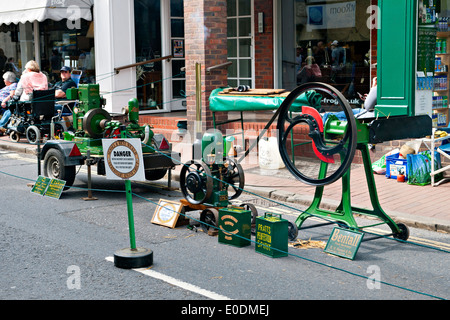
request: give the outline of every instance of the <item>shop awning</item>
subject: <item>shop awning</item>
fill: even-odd
[[[5,25],[38,21],[41,22],[47,19],[58,21],[65,19],[75,20],[79,19],[92,20],[91,8],[93,4],[94,0],[15,0],[10,1],[2,1],[0,8],[0,25],[7,24]]]

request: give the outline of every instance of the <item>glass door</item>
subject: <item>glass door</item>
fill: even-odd
[[[171,73],[172,78],[169,82],[170,87],[167,92],[170,109],[173,111],[180,110],[186,110],[185,86],[186,88],[185,74],[182,70],[185,66],[185,58],[184,25],[184,13],[183,0],[170,0],[170,10],[169,14],[170,18],[168,19],[170,24],[170,51],[173,58],[168,66],[166,67],[171,68]]]
[[[135,27],[136,59],[137,63],[165,57],[172,55],[174,58],[147,63],[136,68],[137,88],[137,93],[141,111],[155,112],[181,110],[186,109],[185,98],[185,77],[181,69],[185,65],[184,48],[184,21],[183,0],[135,0]]]
[[[161,37],[161,20],[160,13],[161,11],[160,0],[134,0],[135,11],[136,63],[152,60],[161,57],[162,50]],[[162,61],[157,62],[152,62],[136,67],[137,95],[140,105],[140,110],[160,110],[164,108],[162,90],[163,90],[162,77]]]

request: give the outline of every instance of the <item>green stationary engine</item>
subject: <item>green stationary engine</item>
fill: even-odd
[[[78,89],[74,88],[68,90],[66,94],[68,99],[79,101],[73,111],[73,122],[74,134],[66,133],[66,139],[78,142],[78,147],[85,150],[89,149],[98,155],[102,155],[101,147],[102,143],[101,138],[120,138],[123,131],[126,138],[140,138],[143,142],[143,152],[153,152],[153,148],[147,144],[153,140],[153,132],[148,125],[144,126],[139,126],[139,107],[137,99],[131,99],[124,111],[128,116],[128,123],[126,126],[119,121],[112,120],[111,115],[103,107],[105,104],[105,99],[99,95],[99,84],[89,84],[85,85],[80,85]]]
[[[185,199],[192,204],[206,204],[215,207],[225,207],[229,205],[229,201],[238,197],[242,193],[244,185],[244,175],[242,167],[232,158],[226,156],[231,147],[229,139],[225,138],[219,131],[209,131],[203,135],[201,143],[201,159],[188,161],[182,168],[180,174],[180,186]]]
[[[133,98],[124,109],[127,120],[123,123],[117,120],[113,120],[109,112],[104,109],[105,99],[101,96],[98,84],[83,84],[76,88],[68,89],[66,93],[68,99],[77,101],[73,111],[73,132],[64,132],[64,140],[50,140],[44,146],[41,156],[44,160],[44,175],[66,181],[66,186],[71,186],[76,176],[75,166],[84,164],[87,159],[91,165],[97,165],[97,172],[100,176],[105,174],[102,143],[102,139],[139,138],[142,142],[142,146],[145,174],[147,180],[158,180],[164,177],[168,170],[179,164],[180,154],[171,151],[170,145],[162,134],[154,134],[149,125],[139,126],[139,104],[137,99]]]

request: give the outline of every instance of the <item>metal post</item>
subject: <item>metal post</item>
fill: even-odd
[[[196,64],[195,66],[196,68],[195,74],[196,78],[196,135],[202,132],[201,118],[203,116],[201,115],[202,111],[201,104],[201,64],[197,63]]]
[[[88,197],[84,197],[83,200],[97,200],[97,198],[92,196],[91,183],[91,163],[90,150],[87,150],[87,157],[86,162],[87,166],[88,184]]]
[[[38,175],[39,177],[41,174],[41,153],[40,142],[38,139],[37,144],[37,157]]]
[[[131,182],[127,179],[125,182],[126,196],[127,202],[128,218],[129,226],[130,240],[131,250],[136,250],[135,232],[134,223],[133,211],[132,198]]]

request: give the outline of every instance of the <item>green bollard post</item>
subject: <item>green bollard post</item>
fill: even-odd
[[[131,250],[136,250],[135,230],[134,225],[134,218],[133,211],[132,198],[131,181],[127,179],[125,182],[126,198],[127,202],[128,220],[129,225],[130,243]]]
[[[114,265],[119,268],[127,269],[142,268],[151,266],[153,263],[153,254],[152,250],[140,247],[136,247],[135,233],[133,212],[132,197],[131,181],[129,179],[125,179],[125,186],[127,205],[130,241],[130,248],[127,248],[116,251],[114,255]],[[125,128],[123,126],[121,129],[121,137],[126,138],[125,132]]]

